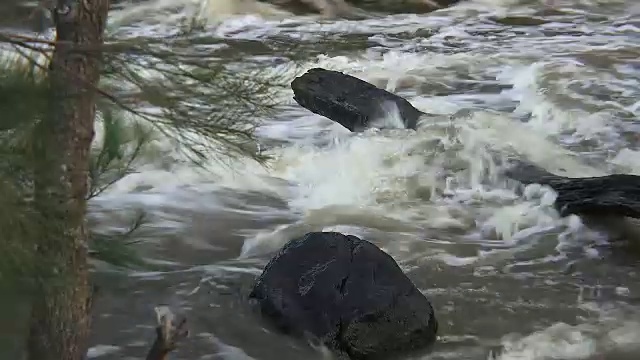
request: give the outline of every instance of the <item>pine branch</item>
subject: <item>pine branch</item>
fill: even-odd
[[[262,119],[270,117],[280,104],[274,93],[288,86],[284,74],[274,74],[261,71],[240,71],[212,59],[210,54],[194,51],[185,38],[157,39],[132,39],[125,41],[110,41],[99,47],[80,46],[29,36],[0,32],[0,42],[9,45],[17,55],[0,76],[0,108],[6,116],[0,117],[0,181],[7,181],[6,189],[20,195],[15,199],[28,200],[32,190],[33,177],[30,171],[30,145],[33,125],[45,115],[48,86],[47,76],[49,69],[52,51],[56,45],[64,45],[69,51],[100,52],[104,55],[103,82],[97,86],[85,82],[75,74],[64,74],[71,80],[100,94],[99,109],[105,130],[101,146],[94,148],[90,168],[90,190],[86,197],[91,199],[104,193],[119,180],[135,171],[135,165],[146,157],[145,146],[152,134],[136,123],[141,121],[156,132],[177,143],[180,151],[196,164],[228,157],[248,157],[261,162],[268,159],[258,151],[254,131]],[[118,235],[108,235],[92,233],[91,256],[119,265],[138,263],[129,247],[136,242],[126,242]],[[121,124],[128,123],[133,120],[133,139],[125,139],[132,130]],[[7,246],[24,246],[24,240],[7,245],[0,244],[3,249]],[[21,73],[12,83],[7,76],[15,72]]]

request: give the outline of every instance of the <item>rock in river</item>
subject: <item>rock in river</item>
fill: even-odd
[[[364,10],[369,12],[382,13],[427,13],[456,4],[460,0],[258,0],[273,4],[295,13],[319,13],[331,16],[341,16],[353,14],[355,10]]]
[[[376,125],[374,119],[380,116],[380,104],[391,103],[397,106],[406,128],[415,129],[419,117],[425,114],[415,108],[405,99],[352,76],[335,71],[315,67],[292,81],[291,86],[298,104],[317,114],[324,116],[342,125],[351,131],[361,131]],[[582,178],[572,178],[555,175],[535,165],[513,160],[511,165],[504,174],[510,178],[526,184],[535,183],[551,187],[558,194],[554,204],[562,216],[574,214],[596,216],[613,216],[640,218],[640,176],[628,174],[614,174],[605,176]]]
[[[333,232],[313,232],[291,241],[271,260],[257,281],[249,297],[256,302],[263,316],[285,333],[316,338],[338,353],[345,354],[352,359],[376,359],[425,348],[435,342],[438,325],[430,302],[415,286],[391,257],[373,244],[354,236]]]
[[[403,98],[348,74],[321,68],[313,68],[292,81],[291,86],[294,93],[294,99],[297,103],[315,113],[326,117],[340,124],[352,132],[361,131],[372,126],[386,115],[387,111],[391,106],[396,108],[405,128],[415,129],[419,118],[424,114],[413,106],[410,102]]]

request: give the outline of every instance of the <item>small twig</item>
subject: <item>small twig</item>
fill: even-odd
[[[146,360],[166,360],[166,356],[177,348],[178,343],[189,335],[189,331],[186,327],[186,320],[184,317],[176,326],[174,322],[175,315],[166,307],[156,307],[155,309],[158,325],[156,328],[156,338],[146,357]]]

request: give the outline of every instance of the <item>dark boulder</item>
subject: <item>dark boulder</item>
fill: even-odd
[[[354,14],[362,13],[363,11],[375,13],[416,13],[420,14],[427,13],[456,4],[460,0],[258,0],[258,1],[272,4],[297,14],[312,13],[318,13],[328,16],[349,17]]]
[[[362,9],[375,12],[392,13],[428,13],[443,8],[451,6],[459,2],[461,0],[381,0],[348,0],[345,2]]]
[[[315,113],[326,117],[340,124],[351,131],[361,131],[370,127],[375,127],[374,122],[381,120],[392,107],[396,107],[403,122],[404,128],[416,129],[418,119],[425,114],[416,109],[405,99],[353,76],[339,72],[320,68],[313,68],[292,81],[291,86],[294,93],[294,100],[303,107]]]
[[[594,216],[612,216],[640,218],[640,176],[627,174],[615,174],[595,177],[573,178],[555,175],[535,165],[520,161],[513,160],[505,172],[506,176],[524,184],[539,184],[551,187],[557,194],[554,205],[562,216],[567,216],[572,214]]]
[[[257,281],[250,296],[265,317],[285,333],[298,336],[310,336],[320,341],[338,353],[345,354],[352,359],[376,359],[425,348],[435,341],[438,327],[431,304],[402,271],[395,261],[387,254],[371,243],[353,236],[334,232],[313,232],[289,242],[269,263]]]

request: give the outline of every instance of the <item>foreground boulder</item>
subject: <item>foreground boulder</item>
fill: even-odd
[[[376,359],[427,347],[435,341],[438,327],[431,304],[406,276],[390,256],[371,243],[350,235],[333,232],[314,232],[291,241],[272,259],[258,279],[249,297],[257,303],[262,314],[282,331],[289,334],[316,338],[338,353],[348,356],[352,359]]]
[[[315,113],[322,115],[352,131],[361,131],[376,126],[375,118],[381,116],[381,104],[394,103],[398,108],[406,128],[414,129],[418,119],[423,114],[416,109],[405,99],[352,76],[338,72],[319,68],[314,68],[294,80],[291,85],[295,95],[294,99],[302,106]],[[583,178],[572,178],[555,175],[535,165],[522,162],[514,161],[505,173],[507,177],[526,184],[535,183],[551,187],[558,194],[554,204],[562,216],[574,214],[596,216],[615,216],[640,218],[640,175],[615,174],[606,176]]]

